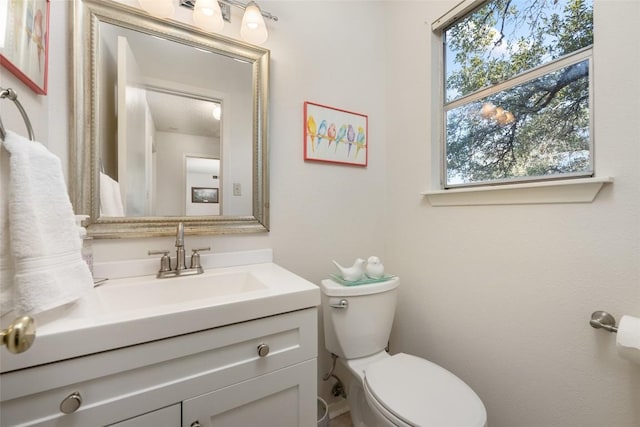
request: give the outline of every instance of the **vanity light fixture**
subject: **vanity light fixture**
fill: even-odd
[[[480,112],[481,117],[485,119],[497,122],[500,126],[504,126],[512,123],[516,121],[516,118],[512,112],[508,111],[501,107],[497,107],[490,102],[485,102],[482,106]]]
[[[268,33],[264,18],[277,21],[277,17],[268,12],[264,11],[253,1],[246,3],[235,0],[177,0],[179,5],[193,10],[193,18],[195,25],[206,31],[213,32],[218,32],[222,30],[225,21],[230,22],[230,5],[244,10],[240,33],[242,39],[250,43],[257,44],[264,43],[267,39]],[[151,15],[161,18],[172,18],[175,11],[174,6],[175,0],[138,0],[141,7]]]
[[[222,30],[224,23],[222,13],[220,6],[216,0],[198,0],[194,5],[193,19],[196,25],[197,26],[207,31],[216,32]]]
[[[262,44],[267,40],[268,34],[261,10],[255,2],[251,1],[246,6],[241,25],[241,37],[246,41],[256,44]]]

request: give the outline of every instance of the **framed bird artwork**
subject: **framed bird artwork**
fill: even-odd
[[[304,102],[304,160],[362,166],[367,166],[368,160],[368,117],[365,115],[310,102]]]
[[[14,75],[37,94],[47,95],[49,45],[49,30],[50,0],[0,0],[0,64]]]

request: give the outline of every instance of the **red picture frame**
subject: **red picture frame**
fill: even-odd
[[[304,160],[321,162],[334,163],[366,167],[368,163],[368,116],[366,115],[306,101],[304,105],[304,120],[303,124],[304,134]]]
[[[7,8],[6,14],[3,14],[5,33],[0,35],[3,39],[4,43],[0,53],[0,64],[14,75],[37,94],[47,95],[48,73],[49,39],[50,0],[7,0],[5,4]]]

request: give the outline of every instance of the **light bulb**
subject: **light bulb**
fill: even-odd
[[[222,30],[224,23],[221,10],[217,0],[196,0],[193,15],[194,24],[199,27],[207,31],[216,32]]]
[[[252,1],[247,4],[242,21],[241,30],[241,36],[245,41],[256,44],[260,44],[266,41],[268,34],[262,13],[255,2]]]
[[[516,120],[514,115],[512,112],[508,111],[506,113],[506,117],[505,124],[510,124],[514,122]]]
[[[481,112],[481,116],[486,119],[489,119],[494,117],[496,113],[496,107],[491,103],[487,102],[482,105]]]
[[[138,0],[140,5],[145,11],[153,16],[161,18],[167,18],[173,16],[174,11],[174,7],[173,0]]]

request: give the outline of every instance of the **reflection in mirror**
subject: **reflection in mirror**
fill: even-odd
[[[186,215],[219,215],[222,210],[220,201],[221,197],[220,178],[220,159],[186,156],[186,186],[185,191],[186,197],[184,202]]]
[[[230,179],[216,178],[227,185],[250,187],[252,163],[251,149],[252,143],[250,128],[242,125],[251,121],[252,81],[252,68],[250,64],[185,45],[106,23],[99,23],[101,53],[100,72],[104,75],[99,84],[101,105],[113,105],[115,109],[101,108],[101,125],[100,153],[101,169],[119,186],[123,208],[123,217],[213,215],[202,209],[189,209],[185,202],[185,160],[187,156],[221,158],[222,144],[220,131],[223,107],[225,120],[234,131],[226,145],[223,170],[228,173]],[[226,204],[227,211],[218,211],[216,215],[251,215],[251,195],[247,193],[232,196]],[[107,204],[113,201],[110,189],[100,188],[101,217],[113,212]],[[189,58],[189,61],[176,61],[165,65],[163,58]],[[211,188],[213,182],[201,183]],[[222,194],[234,194],[223,190]]]
[[[96,237],[114,237],[172,235],[177,222],[184,221],[187,232],[206,234],[268,230],[268,178],[266,120],[269,52],[265,49],[202,32],[188,25],[154,18],[134,8],[106,0],[76,0],[74,23],[74,46],[84,46],[76,55],[76,111],[74,122],[76,154],[72,190],[76,211],[90,212],[89,232]]]
[[[220,187],[220,132],[219,117],[215,119],[214,112],[221,112],[220,104],[207,100],[198,100],[178,94],[170,94],[149,90],[147,94],[154,128],[152,145],[147,151],[151,152],[151,173],[148,180],[151,185],[150,193],[152,198],[149,202],[150,209],[143,216],[173,216],[216,215],[222,214],[221,210],[199,209],[190,209],[189,197],[184,196],[190,194],[190,186],[203,187]],[[248,158],[244,166],[247,174],[251,173],[251,163]],[[127,216],[134,216],[134,213],[127,211]],[[246,142],[250,147],[250,138]],[[141,192],[133,191],[134,195]],[[245,214],[250,214],[249,208]],[[186,188],[181,184],[187,183]]]

